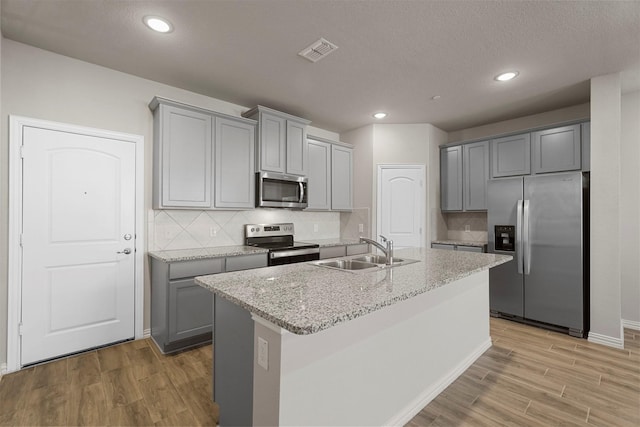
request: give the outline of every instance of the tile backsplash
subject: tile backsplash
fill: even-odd
[[[296,240],[300,241],[318,239],[326,239],[339,238],[341,230],[341,214],[337,212],[312,212],[281,209],[260,209],[243,211],[161,210],[150,210],[148,217],[148,251],[239,245],[244,244],[244,224],[253,224],[289,222],[294,223]]]
[[[446,214],[447,232],[447,240],[480,241],[487,242],[487,212],[457,212]],[[466,226],[469,226],[469,231],[466,231]]]

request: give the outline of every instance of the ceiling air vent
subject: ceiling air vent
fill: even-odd
[[[300,50],[299,55],[305,58],[314,63],[325,57],[332,52],[339,48],[339,47],[323,38],[320,39],[301,51]]]

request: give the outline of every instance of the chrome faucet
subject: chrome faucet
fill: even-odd
[[[364,237],[360,237],[360,242],[365,242],[373,245],[384,253],[386,258],[386,265],[392,265],[393,261],[393,241],[389,239],[382,235],[379,236],[386,245],[386,247],[375,241]]]

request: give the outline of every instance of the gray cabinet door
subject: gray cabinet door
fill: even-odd
[[[463,145],[463,164],[464,168],[463,203],[463,207],[465,211],[480,211],[487,210],[487,181],[489,178],[489,141],[483,141],[475,143]]]
[[[213,307],[213,299],[210,291],[196,284],[192,278],[180,280],[170,281],[169,286],[168,340],[170,342],[187,338],[210,332],[212,331]]]
[[[581,169],[581,149],[580,124],[573,125],[533,132],[532,136],[533,150],[533,172],[537,174],[542,173],[576,170]]]
[[[336,145],[332,145],[331,150],[331,206],[332,210],[339,210],[350,211],[352,208],[352,187],[353,183],[352,160],[352,149]]]
[[[492,162],[492,178],[509,176],[528,175],[531,173],[531,146],[530,133],[517,135],[493,139],[491,142]]]
[[[212,117],[206,114],[165,105],[160,105],[159,110],[161,126],[156,136],[156,148],[161,151],[162,158],[160,164],[156,163],[156,167],[160,167],[158,179],[161,183],[161,207],[198,207],[207,208],[212,206]]]
[[[307,210],[331,210],[331,144],[311,139],[308,140],[308,171],[307,175],[308,179],[308,205]]]
[[[454,146],[441,148],[440,153],[441,210],[446,211],[461,211],[463,208],[463,163],[462,165],[463,150],[462,146]]]
[[[255,187],[254,169],[255,126],[226,118],[215,117],[215,208],[229,208],[250,209],[255,206],[254,185]]]
[[[259,124],[260,128],[259,144],[260,160],[260,170],[285,173],[286,151],[286,119],[270,114],[264,112],[260,114]]]
[[[581,137],[582,141],[581,145],[582,149],[582,170],[586,172],[586,171],[590,171],[590,122],[586,122],[581,124]]]
[[[305,124],[296,122],[291,120],[287,120],[286,125],[287,132],[286,135],[286,173],[297,175],[306,176],[308,167],[307,168],[308,158],[308,144]]]

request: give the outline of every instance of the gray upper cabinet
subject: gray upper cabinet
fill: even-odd
[[[461,146],[444,147],[440,149],[440,170],[441,192],[441,211],[461,211],[463,208],[463,165],[462,161],[463,155],[463,147]]]
[[[307,210],[331,210],[331,144],[313,139],[308,139],[308,157],[309,161],[308,172],[308,205]]]
[[[491,178],[510,176],[527,175],[531,174],[531,144],[530,133],[516,135],[494,139],[491,141],[492,163],[492,169]]]
[[[533,132],[532,134],[533,152],[532,156],[533,162],[533,172],[537,174],[581,169],[581,147],[580,124],[567,126]]]
[[[188,208],[210,209],[221,208],[250,209],[254,207],[254,179],[255,121],[202,109],[159,97],[154,97],[149,106],[154,113],[153,209]]]
[[[352,210],[353,202],[353,149],[344,146],[336,145],[331,145],[331,210],[348,211]]]
[[[255,138],[255,125],[226,118],[215,117],[215,208],[243,208],[250,209],[255,206],[254,156]]]
[[[154,208],[174,208],[178,207],[207,208],[212,207],[212,119],[210,115],[194,110],[163,104],[156,103],[154,110],[154,183],[153,202]]]
[[[590,171],[590,122],[586,122],[581,124],[582,148],[582,171]]]
[[[482,141],[475,143],[467,144],[463,145],[463,163],[464,173],[463,196],[463,209],[466,211],[480,211],[487,210],[487,182],[489,178],[489,141]]]
[[[257,163],[256,169],[260,171],[266,171],[305,176],[307,172],[308,150],[306,128],[310,121],[261,106],[257,106],[241,115],[258,121],[257,152],[256,159]]]

